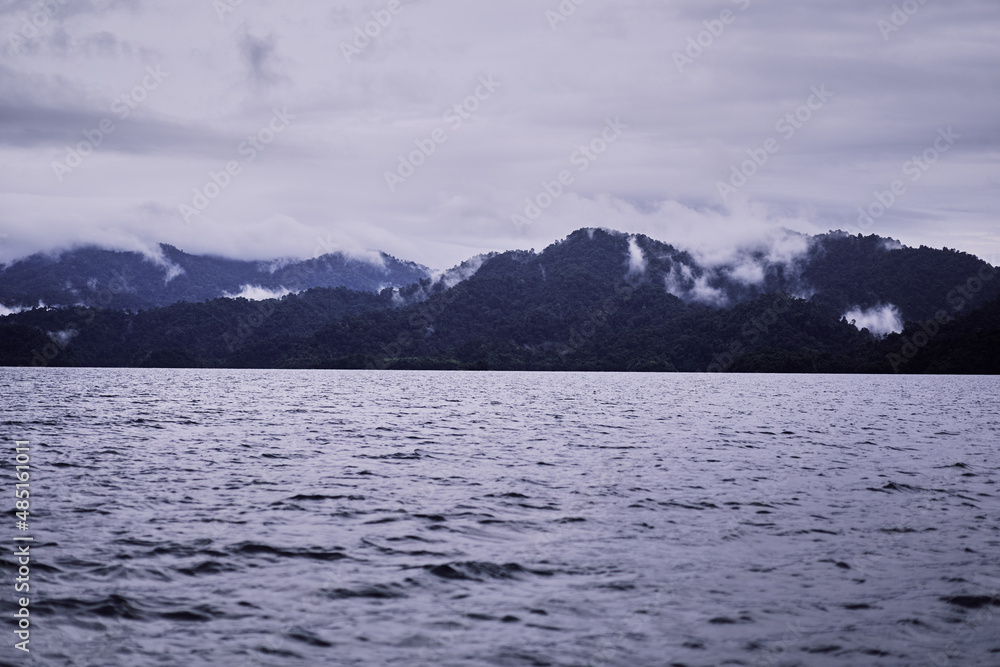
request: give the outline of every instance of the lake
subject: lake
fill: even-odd
[[[810,665],[999,665],[1000,656],[1000,378],[979,377],[57,369],[1,369],[0,378],[9,537],[31,536],[30,655],[15,649],[11,631],[0,646],[2,664],[134,666],[155,665],[430,665],[467,666]],[[14,530],[14,440],[30,441],[30,530]],[[0,597],[8,620],[19,596],[8,583]],[[4,560],[6,582],[17,576],[10,557]]]

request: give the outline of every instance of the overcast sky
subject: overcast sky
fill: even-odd
[[[775,225],[813,234],[837,228],[894,237],[909,245],[953,246],[997,261],[1000,243],[1000,5],[996,0],[684,0],[398,0],[348,1],[190,0],[0,0],[0,261],[86,241],[130,249],[165,241],[191,252],[257,259],[375,248],[440,269],[487,250],[540,248],[582,226],[600,226],[641,233],[688,248],[744,243]],[[875,214],[859,227],[859,206]]]

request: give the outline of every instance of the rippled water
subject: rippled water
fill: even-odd
[[[1000,378],[380,372],[178,371],[0,368],[4,439],[32,442],[32,633],[30,658],[14,650],[10,634],[0,648],[5,664],[88,665],[1000,665]],[[3,482],[12,486],[13,451],[6,448]],[[7,584],[0,592],[6,618],[16,596]]]

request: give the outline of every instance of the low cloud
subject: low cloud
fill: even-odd
[[[687,300],[687,296],[692,280],[690,267],[682,264],[677,264],[672,266],[670,271],[664,278],[665,288],[668,293],[683,300]]]
[[[750,229],[745,231],[735,239],[726,233],[713,239],[704,239],[689,249],[703,267],[714,269],[745,285],[759,285],[763,283],[767,274],[779,266],[787,276],[798,273],[797,265],[807,257],[812,237],[784,228],[768,228],[755,225]]]
[[[635,277],[645,275],[647,269],[648,263],[644,255],[642,248],[639,247],[635,237],[630,237],[628,243],[629,243],[628,252],[628,262],[629,264],[628,275]]]
[[[765,271],[763,266],[755,262],[747,262],[733,268],[728,271],[728,276],[732,279],[742,284],[754,286],[762,284],[765,279]]]
[[[695,284],[691,291],[692,301],[699,302],[718,307],[724,307],[728,305],[729,299],[723,290],[715,288],[710,285],[708,276],[703,275],[695,280]]]
[[[12,306],[7,306],[3,304],[0,304],[0,317],[19,313],[29,309],[29,308],[21,306],[16,305]]]
[[[292,291],[283,287],[276,290],[272,290],[256,285],[251,285],[247,284],[242,286],[241,291],[237,293],[224,293],[223,296],[227,298],[242,298],[254,301],[260,301],[274,299],[278,299],[292,293]]]
[[[900,310],[894,304],[886,304],[864,310],[857,308],[851,310],[844,314],[844,318],[853,323],[860,330],[867,328],[872,334],[883,336],[892,333],[898,333],[902,332],[904,324]]]
[[[140,250],[146,259],[165,270],[164,284],[168,283],[177,277],[185,273],[184,269],[168,260],[163,253],[162,248],[158,246],[152,249],[145,247]]]
[[[432,276],[433,283],[441,282],[447,288],[451,288],[475,275],[489,256],[484,254],[472,258],[455,267]]]
[[[687,302],[701,303],[717,307],[726,307],[729,303],[729,299],[724,290],[713,287],[710,283],[711,277],[708,273],[702,272],[698,274],[690,267],[682,263],[675,263],[668,274],[664,276],[665,289],[669,293]]]
[[[65,348],[79,332],[74,329],[69,329],[67,330],[63,330],[51,332],[47,334],[52,341],[62,348]]]

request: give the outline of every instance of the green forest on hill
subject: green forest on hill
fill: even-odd
[[[958,251],[887,247],[885,238],[832,234],[815,241],[793,276],[787,265],[771,266],[761,284],[747,285],[701,269],[690,255],[646,237],[583,229],[540,253],[517,251],[489,256],[473,276],[449,288],[428,278],[401,289],[367,293],[341,288],[317,288],[273,300],[219,299],[132,311],[86,307],[29,310],[0,319],[0,365],[163,367],[449,369],[730,372],[937,373],[1000,373],[1000,279],[994,266]],[[851,307],[870,307],[894,303],[909,321],[902,333],[877,336],[852,324],[843,315]],[[720,305],[671,293],[666,286],[683,272],[692,284],[726,301]],[[630,244],[641,249],[645,264],[640,271],[629,264]]]

